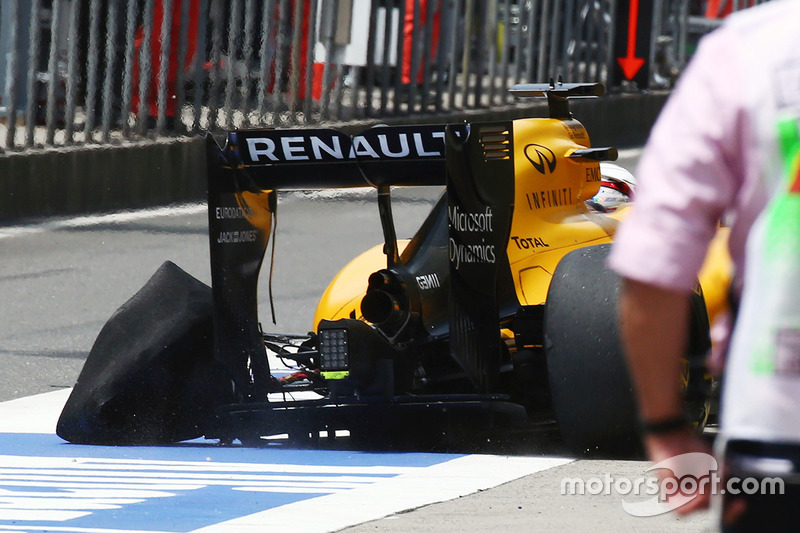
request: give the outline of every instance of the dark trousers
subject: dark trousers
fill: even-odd
[[[739,478],[734,486],[740,494],[733,494],[728,490],[722,495],[723,517],[722,532],[727,533],[760,532],[795,532],[800,530],[800,444],[778,444],[750,441],[732,441],[727,444],[724,454],[724,477],[728,479]]]

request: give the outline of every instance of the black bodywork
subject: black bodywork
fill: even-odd
[[[484,426],[513,425],[527,421],[526,410],[498,385],[504,355],[498,319],[510,321],[518,307],[505,254],[513,211],[514,183],[512,123],[433,126],[375,127],[353,138],[328,130],[238,132],[230,134],[223,150],[209,137],[209,222],[214,300],[214,352],[216,361],[230,372],[242,402],[220,408],[210,436],[224,438],[273,433],[305,434],[340,429],[359,431],[361,425],[378,435],[398,428],[454,426],[454,421],[479,421]],[[265,191],[372,186],[378,190],[379,215],[385,238],[386,268],[372,274],[360,309],[370,325],[354,318],[323,322],[301,357],[325,377],[325,336],[338,331],[348,339],[348,377],[327,381],[314,378],[305,386],[324,394],[317,400],[264,402],[267,395],[285,390],[271,374],[256,310],[255,288],[268,240],[268,227],[256,231],[246,216],[227,218],[217,215],[248,210],[241,194],[268,195]],[[391,213],[390,186],[446,185],[446,192],[402,254],[398,252]],[[451,222],[459,213],[478,214],[491,221],[478,233]],[[436,287],[421,294],[416,279],[424,275]],[[228,234],[248,235],[247,242],[229,243]]]

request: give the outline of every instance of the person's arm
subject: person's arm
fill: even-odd
[[[681,375],[688,334],[690,293],[665,289],[629,279],[624,279],[619,309],[621,333],[632,381],[638,401],[639,413],[644,427],[680,419],[684,415],[683,392]],[[687,425],[650,433],[645,429],[643,441],[649,459],[655,463],[689,452],[712,453],[708,445]],[[703,494],[676,510],[683,514],[708,505],[710,494]],[[663,479],[671,476],[663,471],[659,474]]]
[[[620,305],[620,316],[623,341],[635,390],[639,401],[640,416],[643,421],[656,422],[679,417],[683,412],[681,381],[682,356],[686,346],[689,305],[689,294],[661,288],[625,278]]]

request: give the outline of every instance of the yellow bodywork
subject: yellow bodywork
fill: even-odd
[[[595,195],[600,185],[599,162],[583,158],[568,158],[576,150],[589,147],[588,135],[580,122],[549,119],[526,119],[514,121],[515,208],[507,250],[518,298],[522,305],[534,305],[544,303],[552,274],[560,259],[568,252],[587,245],[610,242],[617,224],[625,209],[607,215],[593,212],[583,202]],[[314,317],[314,328],[323,319],[360,318],[360,301],[366,291],[368,275],[387,266],[381,245],[377,245],[354,259],[336,276],[321,298]],[[402,251],[408,240],[398,243]]]
[[[616,211],[612,214],[603,214],[590,210],[584,203],[598,192],[601,182],[599,162],[583,158],[569,158],[577,150],[590,147],[588,135],[582,125],[576,120],[531,119],[514,121],[515,206],[507,252],[517,295],[521,305],[544,304],[553,272],[563,256],[572,250],[589,245],[610,242],[624,209]]]
[[[315,332],[319,323],[322,319],[335,320],[342,318],[362,318],[360,308],[361,300],[367,291],[367,283],[369,275],[381,269],[386,267],[387,260],[382,244],[375,246],[361,254],[348,263],[336,276],[322,295],[316,309],[313,321],[313,329]],[[398,242],[398,252],[402,253],[409,241],[403,240]]]
[[[268,190],[256,192],[243,191],[236,194],[236,200],[243,213],[247,220],[253,227],[261,229],[268,236],[273,226],[274,211],[273,206],[276,201],[276,191]]]
[[[698,277],[703,293],[710,323],[712,324],[726,312],[730,310],[729,301],[729,290],[733,276],[733,264],[728,249],[729,227],[720,227],[710,245],[704,262]]]
[[[625,218],[632,207],[621,207],[610,213],[600,213],[588,208],[584,202],[596,195],[601,183],[599,162],[584,158],[569,158],[577,150],[590,147],[587,131],[577,120],[539,119],[514,120],[515,203],[507,253],[518,300],[524,306],[544,304],[555,267],[566,254],[581,247],[611,242],[619,222]],[[314,318],[313,329],[322,319],[361,318],[360,303],[367,289],[367,280],[370,274],[387,266],[382,244],[376,245],[354,259],[336,276],[320,299]],[[727,287],[730,280],[730,262],[725,246],[727,231],[722,229],[712,248],[700,277],[711,321],[727,306]],[[409,241],[402,241],[398,243],[401,253]]]

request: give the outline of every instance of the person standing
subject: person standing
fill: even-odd
[[[800,486],[796,481],[800,466],[800,175],[800,31],[800,1],[776,0],[729,16],[721,28],[704,37],[652,131],[638,168],[637,208],[619,230],[608,264],[624,278],[620,307],[621,329],[638,402],[646,453],[654,463],[689,452],[711,452],[707,443],[694,434],[683,413],[680,374],[686,337],[689,298],[709,244],[723,218],[730,221],[729,247],[735,270],[732,297],[739,310],[724,371],[720,430],[715,449],[723,461],[727,478],[779,479],[784,494],[726,494],[721,503],[724,531],[787,530],[796,527]],[[677,510],[684,513],[709,505],[710,494],[704,492]]]

